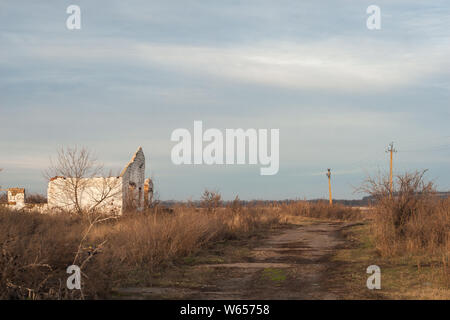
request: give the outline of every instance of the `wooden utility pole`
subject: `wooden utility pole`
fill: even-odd
[[[329,204],[332,205],[332,199],[331,182],[331,170],[332,169],[328,168],[328,172],[326,174],[328,178],[329,192]]]
[[[393,193],[393,153],[397,151],[394,148],[394,142],[391,142],[388,147],[386,151],[390,153],[390,166],[389,183],[389,187],[390,197],[392,197]]]

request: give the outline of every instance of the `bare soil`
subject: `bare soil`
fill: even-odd
[[[192,275],[198,275],[199,281],[196,285],[186,282],[166,283],[169,285],[141,288],[125,288],[119,289],[115,292],[120,298],[145,299],[288,299],[340,299],[328,286],[330,273],[334,263],[331,258],[338,247],[345,245],[345,240],[342,236],[340,231],[352,224],[340,222],[314,222],[281,231],[264,239],[253,245],[236,261],[228,263],[225,256],[222,263],[206,263],[194,264],[183,271],[184,278],[188,278]]]

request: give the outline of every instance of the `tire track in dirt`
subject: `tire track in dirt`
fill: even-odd
[[[206,264],[194,266],[199,272],[203,272],[207,268],[213,268],[214,272],[212,277],[205,286],[199,289],[177,288],[132,288],[121,292],[148,299],[165,297],[179,299],[319,299],[337,299],[335,295],[327,290],[326,282],[327,278],[326,270],[332,266],[331,258],[337,247],[345,242],[340,234],[340,230],[351,225],[339,222],[315,222],[283,231],[281,234],[271,236],[267,239],[263,240],[260,246],[252,249],[250,255],[241,261],[235,263],[221,264]]]
[[[336,247],[344,243],[339,231],[347,225],[337,222],[318,222],[313,224],[299,226],[293,229],[286,230],[282,234],[273,236],[263,242],[261,246],[253,249],[249,262],[229,264],[204,265],[199,267],[230,269],[224,271],[227,275],[219,278],[215,288],[209,288],[195,297],[199,299],[336,299],[334,295],[326,290],[325,283],[327,270],[330,264],[330,259]]]

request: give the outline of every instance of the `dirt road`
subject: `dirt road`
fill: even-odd
[[[238,262],[214,264],[209,263],[192,266],[190,274],[199,273],[209,274],[208,281],[198,288],[179,286],[175,288],[170,286],[164,287],[134,288],[121,289],[120,293],[131,298],[156,299],[166,298],[185,299],[333,299],[337,298],[326,286],[327,272],[332,266],[331,257],[336,247],[344,243],[339,231],[348,224],[333,222],[313,222],[315,223],[299,226],[285,230],[262,241],[259,246],[252,248],[247,255]]]
[[[335,298],[322,288],[330,257],[335,247],[343,242],[338,231],[343,225],[338,223],[317,223],[311,225],[307,225],[288,230],[279,235],[274,236],[265,241],[262,246],[253,249],[251,262],[208,266],[207,267],[230,269],[225,271],[229,273],[229,277],[219,282],[216,289],[203,293],[199,298],[212,299],[330,299]]]

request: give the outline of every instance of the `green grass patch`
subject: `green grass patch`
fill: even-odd
[[[284,282],[286,279],[286,275],[284,271],[285,270],[273,268],[267,268],[263,270],[262,274],[262,278],[266,280],[269,280],[275,282]]]

